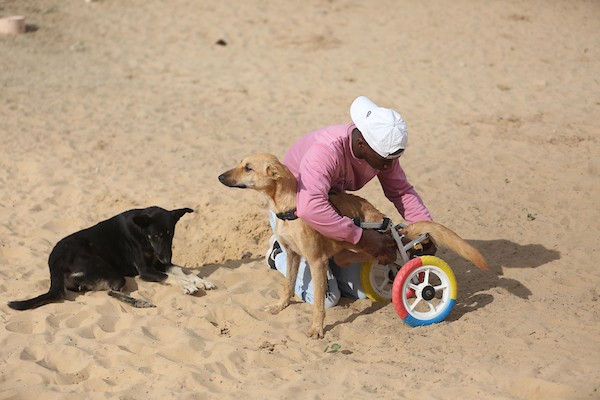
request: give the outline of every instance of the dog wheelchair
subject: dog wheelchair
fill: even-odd
[[[441,322],[447,318],[455,304],[457,292],[457,286],[454,273],[447,263],[434,255],[437,249],[434,243],[426,232],[411,241],[397,231],[407,225],[403,224],[393,225],[390,219],[385,218],[383,222],[362,222],[358,219],[354,220],[355,224],[365,229],[376,229],[382,233],[390,231],[398,247],[398,256],[395,262],[385,265],[380,264],[377,260],[368,261],[362,264],[360,270],[360,280],[363,290],[369,299],[373,301],[392,301],[396,312],[403,321],[412,327],[429,325]]]

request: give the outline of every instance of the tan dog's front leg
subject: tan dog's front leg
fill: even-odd
[[[286,275],[283,288],[281,292],[279,303],[269,308],[269,311],[273,314],[277,314],[288,306],[291,302],[291,300],[294,295],[294,289],[299,267],[300,255],[289,250],[287,251],[286,266]]]
[[[313,319],[311,328],[307,332],[307,336],[308,336],[314,339],[319,339],[324,337],[325,302],[325,295],[327,283],[327,277],[328,259],[318,259],[308,263],[311,269],[311,275],[313,283],[314,297],[314,308]]]

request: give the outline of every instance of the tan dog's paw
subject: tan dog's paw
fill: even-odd
[[[324,334],[323,327],[318,327],[312,326],[307,332],[307,336],[311,338],[312,339],[320,339],[324,338]]]
[[[276,305],[275,305],[268,306],[264,309],[273,315],[277,315],[283,308],[278,304]]]
[[[270,312],[271,314],[276,315],[284,309],[290,304],[290,301],[281,300],[278,304],[266,307],[266,310]]]

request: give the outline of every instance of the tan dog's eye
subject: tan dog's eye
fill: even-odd
[[[249,165],[251,164],[246,164],[244,167],[245,171],[248,172],[252,171],[253,170],[251,166]]]

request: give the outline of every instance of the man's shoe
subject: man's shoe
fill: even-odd
[[[269,240],[269,247],[265,256],[268,266],[272,269],[276,269],[275,262],[275,258],[278,254],[282,252],[281,246],[280,245],[276,239],[275,235],[272,235]]]

